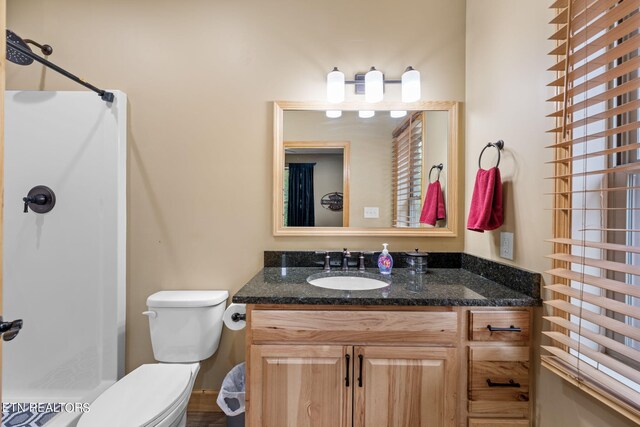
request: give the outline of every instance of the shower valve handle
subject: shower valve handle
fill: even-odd
[[[22,328],[23,324],[22,318],[14,321],[6,321],[6,322],[2,320],[2,316],[0,316],[0,336],[1,334],[4,341],[9,341],[15,338]]]
[[[38,194],[34,196],[23,197],[24,207],[24,213],[27,213],[29,204],[35,204],[41,206],[46,204],[47,203],[47,199],[46,195],[42,194]]]
[[[40,185],[34,187],[28,192],[27,196],[22,199],[24,203],[24,213],[28,213],[29,208],[36,213],[42,214],[51,211],[55,205],[56,201],[55,193],[48,187]]]

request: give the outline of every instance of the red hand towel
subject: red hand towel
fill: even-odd
[[[488,170],[479,169],[477,173],[468,219],[467,227],[469,230],[483,232],[486,230],[493,230],[499,227],[503,224],[502,191],[502,185],[499,168],[494,167]]]
[[[420,221],[422,223],[428,224],[435,226],[437,220],[445,219],[446,215],[443,195],[440,182],[436,181],[429,184],[427,190],[421,214]]]

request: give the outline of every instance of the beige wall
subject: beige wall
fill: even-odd
[[[151,0],[8,0],[8,27],[22,36],[54,45],[52,60],[97,85],[126,91],[129,100],[127,306],[126,371],[153,360],[146,318],[141,316],[147,295],[162,289],[229,289],[232,295],[261,268],[264,249],[380,248],[381,238],[274,238],[271,233],[271,194],[272,100],[325,100],[325,74],[335,65],[349,75],[374,65],[396,79],[408,64],[423,72],[423,99],[463,101],[465,92],[465,0],[404,0],[400,2],[267,0],[193,0],[183,1]],[[218,388],[225,373],[244,357],[243,334],[225,330],[218,353],[204,364],[196,388]],[[7,68],[8,89],[79,90],[79,86],[36,64],[24,68],[10,63]],[[418,246],[426,250],[459,251],[464,247],[461,238],[385,238],[393,250],[410,250]],[[387,98],[399,100],[398,87],[387,89]]]
[[[545,85],[554,76],[545,71],[553,62],[546,54],[554,47],[547,39],[552,27],[547,24],[553,17],[549,2],[501,0],[467,0],[466,108],[466,133],[467,137],[465,203],[467,212],[471,197],[479,153],[486,142],[504,139],[505,145],[500,165],[505,191],[505,224],[498,230],[482,234],[469,231],[465,232],[465,252],[539,272],[549,269],[550,264],[544,257],[551,249],[543,240],[550,237],[552,216],[550,210],[552,199],[542,194],[553,190],[551,181],[542,179],[552,173],[551,167],[543,165],[554,153],[542,147],[553,142],[552,136],[544,132],[554,125],[545,117],[554,106],[544,101],[554,93]],[[538,353],[534,365],[537,370],[535,388],[536,407],[534,418],[538,427],[579,427],[630,426],[634,424],[539,366]],[[499,231],[514,232],[514,262],[499,258]],[[496,158],[485,154],[482,165],[489,165]],[[536,331],[541,328],[540,309],[536,321]]]

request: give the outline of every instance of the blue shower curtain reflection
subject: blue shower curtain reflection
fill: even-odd
[[[298,227],[313,227],[315,224],[314,199],[314,180],[313,175],[315,163],[289,163],[288,203],[287,214],[287,226]]]

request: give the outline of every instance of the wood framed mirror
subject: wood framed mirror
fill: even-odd
[[[338,236],[351,235],[456,237],[457,233],[458,209],[458,177],[459,103],[451,101],[438,102],[426,101],[407,104],[382,102],[374,105],[362,103],[341,103],[341,117],[328,118],[325,111],[337,109],[333,104],[278,101],[274,103],[273,204],[273,235],[278,236]],[[357,112],[367,109],[375,111],[372,118],[361,118]]]

